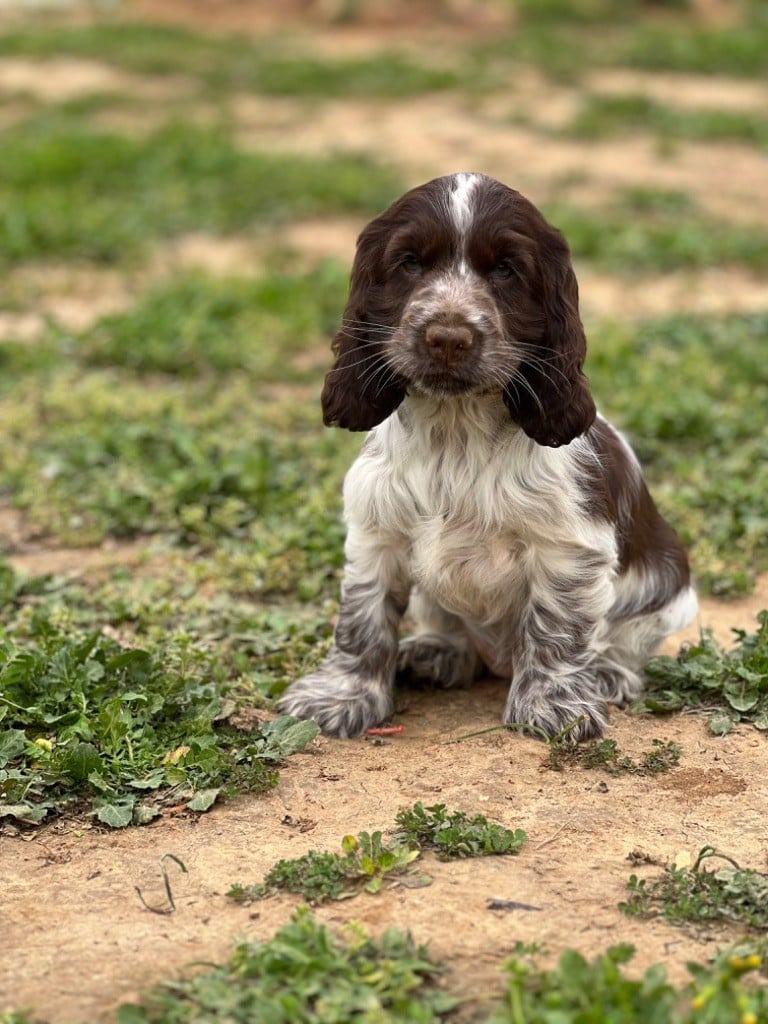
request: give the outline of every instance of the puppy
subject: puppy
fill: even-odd
[[[315,720],[327,735],[354,738],[392,715],[394,678],[398,672],[445,687],[464,685],[483,672],[510,681],[502,721],[552,736],[569,727],[571,740],[600,736],[607,722],[606,703],[624,704],[639,694],[642,667],[663,638],[691,622],[698,608],[685,553],[674,531],[657,511],[630,445],[596,410],[582,368],[587,346],[578,308],[578,290],[566,241],[521,194],[482,174],[440,177],[405,194],[365,228],[359,237],[344,320],[332,343],[336,361],[326,378],[322,398],[325,425],[370,432],[345,481],[346,565],[333,648],[316,672],[291,684],[279,703],[282,712]],[[407,608],[416,634],[399,642],[399,624]]]

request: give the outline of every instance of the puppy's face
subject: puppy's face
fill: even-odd
[[[359,238],[345,320],[333,343],[338,362],[328,376],[323,396],[325,422],[362,430],[384,419],[408,392],[444,398],[467,393],[501,392],[514,419],[540,444],[565,444],[590,425],[595,412],[581,370],[586,345],[578,314],[577,288],[565,240],[522,195],[483,175],[463,174],[434,180],[406,194],[365,229]]]
[[[525,210],[509,189],[467,174],[449,182],[430,183],[405,197],[388,212],[386,240],[381,238],[382,224],[374,224],[361,236],[358,252],[363,271],[370,270],[371,299],[377,294],[385,322],[380,326],[392,328],[381,344],[386,362],[414,392],[438,396],[502,389],[515,380],[526,353],[535,359],[545,320],[537,262],[537,242]]]

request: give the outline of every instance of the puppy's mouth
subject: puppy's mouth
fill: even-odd
[[[480,386],[477,381],[465,376],[448,371],[430,370],[411,377],[410,384],[413,390],[434,397],[446,397],[466,394],[479,390]]]

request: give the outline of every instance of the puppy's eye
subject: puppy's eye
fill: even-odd
[[[510,260],[502,260],[492,268],[489,275],[492,279],[500,281],[508,280],[513,277],[515,272],[513,265]]]
[[[405,254],[400,261],[400,265],[410,276],[417,276],[421,274],[423,269],[422,264],[417,257],[412,254]]]

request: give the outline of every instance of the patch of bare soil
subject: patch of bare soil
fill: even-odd
[[[3,282],[2,293],[11,302],[20,304],[27,311],[23,314],[7,313],[0,320],[0,339],[33,340],[43,333],[48,317],[67,330],[78,331],[85,330],[103,316],[124,312],[133,303],[137,275],[101,267],[40,264],[28,264],[8,273]]]
[[[60,547],[31,540],[22,514],[19,510],[6,506],[0,508],[0,555],[15,571],[27,576],[54,575],[70,577],[87,576],[91,579],[96,579],[118,566],[143,567],[145,571],[153,553],[152,543],[147,540],[118,541],[110,538],[98,546],[75,548]]]
[[[94,60],[63,56],[38,60],[22,57],[0,57],[0,92],[28,94],[43,102],[63,103],[92,93],[109,93],[122,94],[150,102],[158,100],[176,99],[190,94],[194,87],[193,83],[179,76],[146,77],[132,74]]]
[[[721,110],[762,114],[768,109],[768,88],[763,82],[751,80],[739,80],[718,76],[665,72],[646,72],[630,69],[603,69],[589,74],[584,83],[586,90],[607,96],[645,95],[663,105],[690,110]]]

